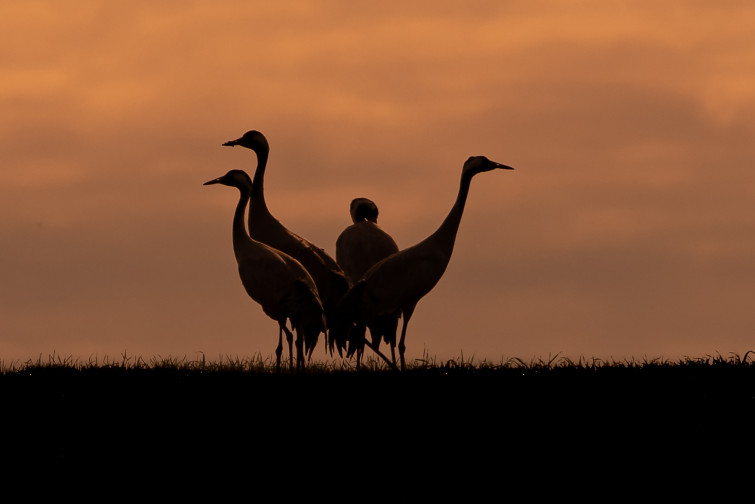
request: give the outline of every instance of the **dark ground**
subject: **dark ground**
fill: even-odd
[[[624,496],[646,495],[682,497],[682,489],[715,489],[725,494],[733,488],[752,488],[751,482],[736,475],[751,473],[755,442],[755,365],[738,363],[583,367],[482,368],[443,366],[405,371],[325,372],[303,374],[165,369],[33,367],[0,375],[0,395],[6,434],[4,453],[11,471],[53,475],[84,489],[89,481],[111,480],[123,489],[152,485],[151,495],[159,489],[174,497],[192,488],[218,498],[229,488],[243,489],[244,495],[327,496],[332,500],[415,502],[454,496],[477,502],[492,492],[499,496],[595,496],[602,487]]]

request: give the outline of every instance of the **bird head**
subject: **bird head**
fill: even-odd
[[[248,148],[256,152],[265,151],[269,151],[269,145],[264,135],[258,131],[254,130],[250,130],[241,137],[235,140],[228,141],[222,144],[224,146],[235,146],[237,145]]]
[[[206,182],[202,185],[222,184],[227,186],[236,187],[240,189],[246,189],[251,191],[252,185],[252,181],[248,174],[242,170],[231,170],[224,175],[215,179]]]
[[[375,203],[367,198],[354,198],[350,205],[350,214],[354,223],[365,221],[370,221],[377,224],[378,209]]]
[[[472,175],[483,172],[490,171],[494,169],[504,169],[513,170],[512,167],[490,160],[484,156],[470,156],[463,166],[463,173],[466,174]]]

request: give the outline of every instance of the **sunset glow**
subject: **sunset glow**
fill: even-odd
[[[481,173],[473,181],[451,261],[440,283],[418,304],[407,341],[407,357],[500,359],[562,356],[613,359],[742,353],[753,349],[755,256],[755,30],[755,5],[748,2],[488,1],[456,2],[412,1],[386,5],[337,0],[297,2],[39,2],[6,2],[0,9],[3,183],[0,187],[0,361],[7,363],[56,354],[85,358],[123,355],[197,357],[272,355],[278,328],[243,291],[231,247],[231,220],[237,196],[232,190],[210,190],[201,183],[237,168],[252,174],[257,161],[252,151],[220,145],[253,128],[265,133],[271,147],[265,187],[269,210],[285,225],[335,256],[335,238],[350,224],[349,203],[355,197],[369,197],[380,207],[380,225],[404,249],[436,230],[455,200],[463,161],[477,154],[514,167],[514,172]],[[315,359],[332,359],[318,346]]]

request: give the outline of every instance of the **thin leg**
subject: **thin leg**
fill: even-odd
[[[364,347],[366,343],[366,326],[359,324],[355,327],[356,337],[358,342],[357,346],[356,357],[356,368],[358,372],[361,367],[361,362],[364,352]]]
[[[289,352],[290,368],[293,369],[294,365],[292,346],[293,344],[293,335],[289,329],[285,325],[281,325],[281,329],[286,333],[286,339],[288,344]]]
[[[399,354],[400,358],[400,362],[401,370],[404,371],[405,369],[405,358],[404,354],[405,348],[405,336],[408,323],[408,319],[405,318],[403,323],[401,336],[398,345]]]
[[[280,371],[281,360],[282,350],[282,340],[283,326],[279,324],[279,336],[278,345],[275,351],[276,357],[276,371]]]
[[[410,307],[412,308],[404,310],[403,315],[403,322],[401,335],[400,340],[398,344],[398,348],[400,357],[401,371],[405,370],[405,359],[404,355],[405,347],[405,339],[407,327],[410,319],[413,313],[414,307]]]
[[[303,369],[304,365],[303,337],[302,335],[303,331],[300,324],[296,329],[296,352],[297,370]]]
[[[386,343],[390,346],[391,352],[391,359],[395,367],[396,361],[395,351],[396,343],[396,337],[398,322],[398,317],[391,316],[387,321],[384,337]]]
[[[381,358],[393,369],[397,369],[394,363],[378,350],[376,350],[370,342],[366,342],[366,346],[370,347],[377,355]]]

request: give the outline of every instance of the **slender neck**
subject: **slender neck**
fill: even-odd
[[[454,246],[455,240],[462,216],[467,198],[473,174],[467,173],[462,173],[459,190],[456,201],[445,219],[438,229],[428,238],[436,242],[437,250],[441,250],[450,258]]]
[[[238,260],[238,256],[244,244],[248,243],[250,239],[245,226],[245,215],[250,196],[250,189],[247,187],[239,187],[240,194],[240,198],[235,210],[233,221],[233,244],[234,252]]]
[[[253,199],[253,203],[255,206],[259,205],[266,208],[264,197],[264,176],[269,153],[268,153],[267,149],[263,150],[255,151],[257,158],[257,165],[254,176],[252,191],[251,195]]]

